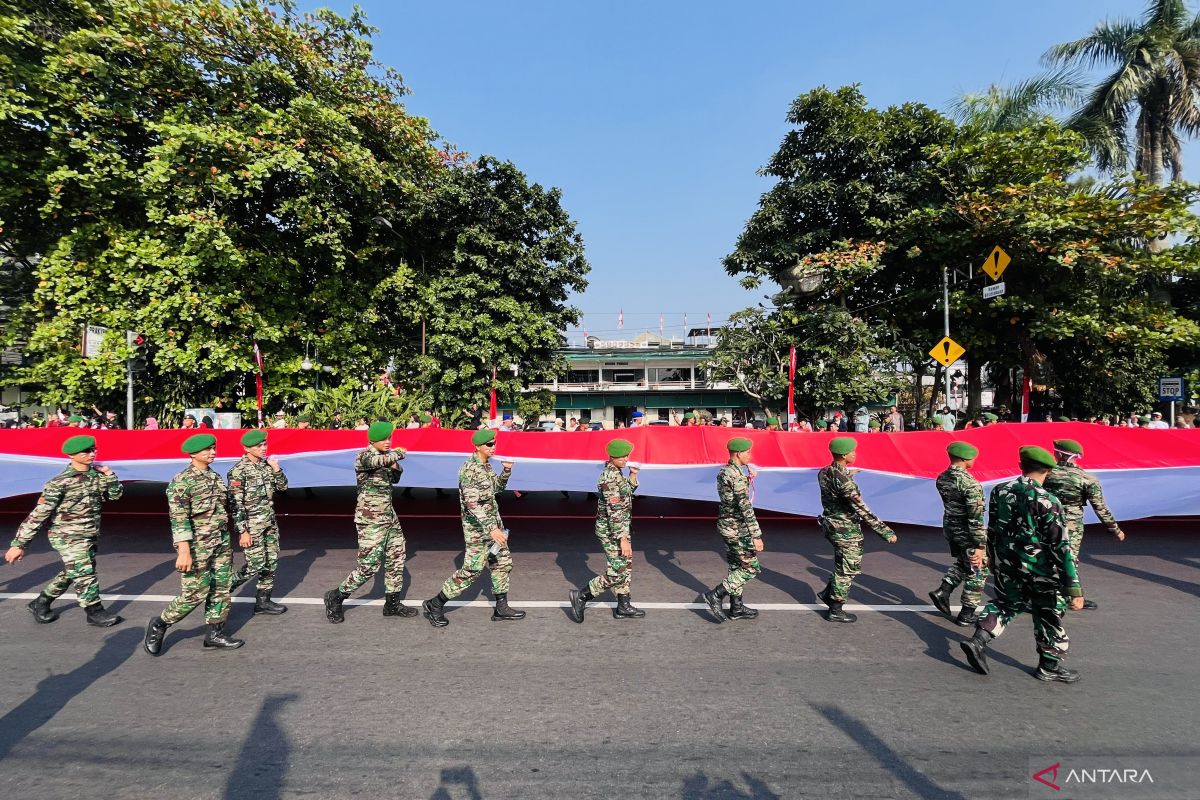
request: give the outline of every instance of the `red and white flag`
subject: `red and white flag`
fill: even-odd
[[[793,344],[790,350],[789,373],[789,382],[787,406],[787,418],[788,422],[787,429],[791,430],[791,426],[796,422],[796,414],[794,402],[794,383],[797,364],[796,348]]]
[[[710,337],[712,336],[711,329],[712,321],[711,312],[706,313],[707,323],[707,336]]]
[[[623,309],[620,309],[618,317],[618,327],[623,330],[624,322]]]
[[[1023,379],[1022,388],[1021,413],[1021,422],[1029,422],[1031,382],[1031,378],[1026,369]]]
[[[660,339],[664,337],[664,314],[660,313],[660,322],[659,327]]]
[[[258,424],[262,426],[263,420],[263,358],[261,350],[255,339],[253,347],[256,369],[256,399],[258,420]]]
[[[493,370],[490,394],[489,415],[489,421],[496,419],[498,415],[496,385],[496,368],[494,365]]]

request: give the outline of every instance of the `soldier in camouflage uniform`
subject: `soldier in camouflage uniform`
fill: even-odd
[[[71,459],[64,471],[47,482],[35,507],[20,526],[5,556],[7,563],[21,561],[28,545],[43,526],[49,523],[48,539],[63,561],[63,568],[28,606],[38,623],[50,623],[58,619],[58,612],[50,610],[51,603],[74,584],[80,606],[84,609],[88,624],[109,628],[123,619],[103,608],[94,566],[101,518],[101,505],[106,500],[117,500],[122,494],[122,486],[113,471],[105,466],[94,467],[96,444],[93,436],[72,436],[63,443],[62,452]]]
[[[829,448],[833,458],[832,463],[818,471],[818,481],[823,511],[819,521],[827,539],[834,547],[834,567],[827,586],[818,596],[829,608],[827,620],[853,624],[857,616],[843,610],[843,604],[849,593],[853,580],[861,571],[863,537],[859,521],[864,522],[889,544],[893,544],[899,539],[889,526],[870,511],[863,500],[853,476],[858,471],[849,469],[856,459],[856,440],[850,437],[836,437],[830,441]]]
[[[938,588],[929,595],[936,608],[943,614],[950,615],[950,597],[956,587],[963,583],[962,607],[955,621],[960,626],[971,626],[977,621],[977,610],[982,604],[982,593],[989,573],[986,557],[987,533],[985,521],[985,502],[982,485],[969,473],[978,454],[978,449],[965,442],[955,441],[947,447],[951,465],[937,477],[936,486],[944,504],[943,531],[954,561],[944,575]],[[976,554],[982,554],[984,559],[973,563]]]
[[[584,622],[585,605],[610,588],[617,598],[617,605],[613,611],[614,618],[642,618],[646,612],[631,606],[630,589],[632,562],[631,527],[632,499],[638,485],[638,466],[630,465],[628,479],[623,472],[634,444],[624,439],[614,439],[607,444],[606,451],[609,458],[598,481],[598,499],[595,531],[605,553],[607,561],[607,570],[604,575],[595,576],[582,590],[572,590],[569,594],[572,618],[578,623]]]
[[[496,431],[488,429],[476,431],[471,440],[477,451],[464,463],[459,473],[459,493],[465,548],[462,566],[443,585],[439,594],[423,603],[424,615],[435,628],[449,625],[444,613],[445,604],[465,591],[481,574],[486,564],[490,571],[495,604],[492,619],[496,621],[511,621],[523,619],[527,613],[510,608],[507,601],[512,565],[511,554],[507,546],[507,537],[495,497],[505,489],[512,472],[512,462],[502,462],[503,471],[498,475],[488,463],[495,449]]]
[[[744,585],[758,575],[762,569],[757,554],[763,550],[762,534],[757,521],[751,499],[750,481],[755,477],[754,469],[750,464],[752,441],[744,438],[734,438],[728,441],[729,462],[718,472],[717,489],[719,501],[717,523],[718,531],[725,542],[728,573],[722,583],[701,595],[714,620],[720,623],[728,619],[752,619],[758,616],[758,610],[743,605],[742,592]],[[728,612],[721,607],[726,594],[731,599]],[[743,472],[743,468],[749,470],[749,477]]]
[[[1064,669],[1060,662],[1068,650],[1069,640],[1061,619],[1069,596],[1072,609],[1081,608],[1083,599],[1066,533],[1066,523],[1061,503],[1043,487],[1044,480],[1056,463],[1054,457],[1043,448],[1026,446],[1019,450],[1022,477],[996,486],[991,492],[989,510],[989,556],[993,565],[995,597],[985,608],[972,638],[960,643],[970,663],[981,674],[989,673],[985,650],[991,640],[1000,635],[1018,614],[1028,611],[1033,615],[1036,642],[1040,658],[1035,677],[1044,681],[1074,682],[1080,677],[1077,671]]]
[[[172,540],[177,551],[176,570],[181,573],[181,593],[169,603],[163,612],[148,623],[144,641],[145,651],[158,656],[168,627],[178,622],[203,602],[207,630],[202,645],[207,648],[234,649],[242,646],[244,641],[230,636],[223,628],[229,614],[232,567],[229,515],[234,512],[234,528],[244,531],[246,524],[236,511],[230,493],[221,477],[211,466],[216,457],[216,438],[210,434],[196,434],[184,441],[180,450],[191,457],[190,465],[169,481],[167,492]]]
[[[1044,487],[1062,503],[1067,525],[1068,539],[1078,572],[1079,559],[1084,531],[1084,509],[1086,504],[1090,503],[1096,515],[1118,541],[1124,541],[1125,535],[1105,503],[1100,482],[1095,476],[1079,468],[1075,462],[1083,456],[1082,446],[1076,440],[1060,439],[1053,441],[1057,465],[1046,478]],[[1086,610],[1097,609],[1097,604],[1085,597],[1082,608]]]
[[[246,553],[246,564],[234,574],[231,588],[235,589],[249,580],[252,575],[257,577],[254,614],[278,615],[287,612],[286,606],[273,602],[271,598],[279,555],[279,530],[273,507],[273,494],[287,492],[288,480],[276,459],[266,457],[267,432],[260,430],[247,432],[241,439],[245,454],[227,474],[236,514],[247,526],[240,531],[239,544]]]
[[[406,541],[393,505],[392,487],[401,477],[403,470],[399,463],[407,454],[403,448],[391,449],[391,437],[395,427],[390,422],[377,421],[368,428],[369,447],[359,453],[354,464],[358,490],[355,520],[358,531],[359,552],[356,567],[338,586],[324,595],[327,618],[334,624],[344,621],[342,602],[356,589],[377,573],[381,565],[384,569],[385,589],[384,616],[414,617],[418,611],[401,603],[400,594],[403,587],[403,573],[406,556]]]

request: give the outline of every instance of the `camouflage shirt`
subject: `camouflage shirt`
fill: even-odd
[[[740,536],[752,538],[761,538],[761,532],[750,497],[750,483],[741,466],[731,459],[719,472],[717,478],[717,489],[719,502],[718,511],[718,526],[723,522],[736,526]]]
[[[1105,503],[1100,482],[1095,476],[1072,464],[1060,464],[1047,475],[1043,486],[1061,502],[1068,526],[1083,525],[1084,506],[1090,502],[1097,516],[1112,532],[1120,527]]]
[[[626,538],[630,536],[632,509],[632,499],[637,487],[636,478],[628,477],[610,461],[606,465],[598,480],[597,522],[599,527],[604,526],[607,533],[620,538]]]
[[[1028,477],[1023,477],[997,485],[991,492],[989,508],[989,544],[994,568],[1009,578],[1056,590],[1067,596],[1082,596],[1074,559],[1066,536],[1063,509],[1057,498]]]
[[[476,455],[472,455],[459,470],[459,486],[460,510],[465,528],[486,533],[503,526],[495,496],[504,490],[511,474],[511,470],[506,469],[499,475]]]
[[[236,517],[242,519],[249,528],[258,531],[272,526],[276,523],[273,505],[274,492],[285,492],[288,487],[287,479],[282,470],[275,472],[264,459],[252,459],[248,456],[243,456],[228,473],[228,480]]]
[[[355,516],[356,525],[378,521],[382,516],[392,520],[396,517],[393,505],[393,485],[400,480],[403,469],[398,463],[405,455],[404,450],[392,450],[381,452],[372,447],[368,447],[359,453],[355,461],[355,469],[357,488],[357,498]]]
[[[49,520],[51,529],[58,535],[88,537],[98,536],[101,518],[101,505],[106,500],[117,500],[122,494],[123,488],[115,474],[105,475],[92,468],[82,471],[69,467],[45,484],[43,491],[34,508],[20,526],[10,546],[24,549]]]
[[[824,520],[834,525],[854,525],[860,519],[886,540],[894,539],[894,533],[886,523],[871,512],[861,497],[861,493],[853,477],[847,468],[840,463],[834,462],[818,471],[818,480]]]
[[[936,486],[944,505],[943,527],[945,536],[949,539],[965,542],[981,547],[987,546],[987,531],[985,523],[985,501],[982,486],[962,465],[950,465],[936,480]]]
[[[229,513],[234,512],[234,525],[237,530],[246,530],[246,524],[234,507],[231,495],[218,472],[211,469],[198,470],[190,465],[171,479],[166,490],[173,543],[204,538],[220,537],[227,540]]]

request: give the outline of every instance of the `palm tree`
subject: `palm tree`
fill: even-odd
[[[952,112],[963,127],[982,133],[989,133],[1019,130],[1036,124],[1055,111],[1062,111],[1077,104],[1082,97],[1083,83],[1077,72],[1068,68],[1042,74],[1008,87],[992,84],[982,94],[965,94],[952,104]]]
[[[1133,126],[1134,168],[1154,185],[1162,185],[1168,167],[1173,181],[1182,179],[1183,168],[1181,136],[1194,137],[1200,130],[1200,16],[1191,17],[1183,0],[1151,0],[1141,21],[1126,19],[1102,22],[1085,38],[1055,46],[1044,57],[1050,65],[1075,64],[1089,68],[1115,66],[1116,70],[1095,87],[1067,124],[1085,136],[1100,168],[1111,171],[1127,168],[1130,148],[1130,117],[1136,107],[1137,117]]]

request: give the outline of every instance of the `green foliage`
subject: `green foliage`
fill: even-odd
[[[340,411],[344,423],[351,424],[360,417],[368,421],[383,420],[404,424],[413,416],[429,410],[429,396],[405,392],[400,394],[385,385],[369,390],[344,384],[337,387],[317,389],[310,387],[290,389],[291,405],[297,415],[307,415],[312,418],[313,428],[328,427]]]
[[[535,421],[542,416],[552,414],[555,408],[555,396],[553,392],[545,389],[538,390],[521,394],[516,403],[516,415],[526,422]]]

